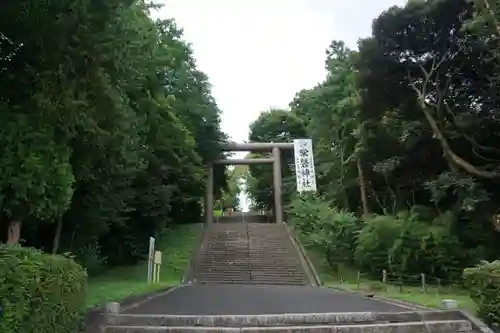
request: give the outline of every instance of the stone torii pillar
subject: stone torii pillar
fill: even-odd
[[[284,223],[283,218],[282,187],[281,158],[280,147],[274,147],[272,151],[273,159],[273,176],[274,210],[276,223]]]
[[[271,143],[253,142],[251,143],[228,143],[223,146],[223,151],[246,151],[257,152],[268,151],[272,152],[272,158],[238,159],[231,159],[217,160],[208,166],[208,174],[206,187],[205,204],[205,219],[207,224],[213,223],[214,178],[214,165],[243,165],[273,163],[273,185],[274,207],[274,212],[276,223],[283,223],[282,185],[281,162],[281,149],[293,149],[293,143]]]
[[[205,213],[206,223],[209,224],[213,223],[213,213],[214,191],[214,165],[209,163],[208,170],[205,200]]]

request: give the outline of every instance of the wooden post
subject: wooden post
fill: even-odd
[[[357,271],[357,288],[359,291],[360,287],[360,277],[361,279],[360,274],[361,274],[360,271]]]

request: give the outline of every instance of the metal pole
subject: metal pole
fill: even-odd
[[[276,223],[283,223],[282,193],[282,181],[281,166],[280,147],[274,147],[272,151],[274,160],[273,167],[273,176],[274,198],[274,207]]]
[[[206,187],[205,204],[205,214],[206,224],[212,224],[213,222],[213,212],[214,180],[214,173],[213,166],[214,165],[210,164],[208,170],[208,174]]]

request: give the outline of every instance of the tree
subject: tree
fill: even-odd
[[[439,167],[433,170],[426,166],[418,172],[428,169],[427,180],[432,181],[443,171],[454,175],[447,179],[487,179],[496,178],[498,166],[490,161],[497,159],[499,151],[491,144],[496,141],[497,124],[493,110],[496,91],[492,87],[487,77],[496,71],[497,66],[492,62],[493,50],[484,36],[469,34],[464,28],[473,13],[471,5],[465,1],[428,1],[410,3],[404,8],[391,8],[380,16],[374,23],[373,37],[362,42],[360,48],[360,85],[363,91],[363,108],[365,117],[375,120],[390,116],[401,123],[400,128],[408,128],[408,132],[419,133],[424,140],[403,140],[409,143],[406,148],[414,147],[429,159],[423,145],[427,145],[427,152],[441,150],[433,159],[437,165],[446,165],[446,171]],[[486,197],[480,186],[473,186],[477,189],[471,198],[471,193],[456,192],[458,207],[468,207],[462,203],[472,200],[478,203],[484,201]],[[415,166],[416,151],[412,159],[405,158],[398,161],[400,165],[411,163]],[[405,135],[408,139],[415,135]],[[461,187],[458,182],[453,187]]]
[[[223,190],[220,197],[214,204],[214,209],[221,210],[229,208],[233,208],[235,210],[241,209],[240,200],[241,188],[242,190],[243,174],[248,166],[238,165],[237,166],[231,167],[226,171],[228,183],[227,189]]]
[[[155,6],[142,1],[113,0],[100,3],[87,0],[63,0],[56,3],[20,1],[2,6],[0,22],[0,118],[4,124],[0,138],[0,201],[2,226],[10,226],[10,233],[5,235],[9,243],[18,243],[21,223],[24,243],[56,252],[73,251],[81,261],[104,262],[122,264],[139,260],[147,251],[147,238],[161,231],[166,224],[196,221],[200,218],[207,163],[223,156],[221,145],[227,138],[220,128],[220,111],[212,96],[207,76],[198,70],[189,45],[183,40],[182,30],[171,20],[153,22],[148,11]],[[216,191],[224,189],[226,179],[223,170],[217,170]]]
[[[328,74],[326,80],[310,90],[304,90],[298,93],[290,105],[293,113],[302,118],[307,125],[308,135],[313,139],[316,167],[317,180],[320,191],[339,206],[346,209],[359,202],[359,195],[354,194],[358,186],[362,192],[361,200],[364,211],[368,210],[366,200],[365,187],[363,177],[360,122],[358,118],[360,103],[359,93],[356,84],[356,73],[354,69],[356,53],[348,48],[340,41],[333,41],[327,51],[327,57],[325,64]]]
[[[2,176],[0,180],[0,200],[3,218],[7,220],[8,226],[7,244],[17,244],[20,239],[22,223],[29,217],[33,216],[39,219],[57,218],[68,208],[73,192],[74,177],[69,159],[71,151],[68,146],[54,143],[54,129],[47,125],[21,114],[14,114],[5,110],[1,113],[3,128],[0,139],[2,162],[0,168]]]
[[[260,114],[259,118],[250,125],[250,133],[249,138],[251,142],[290,142],[296,139],[306,137],[306,132],[304,124],[302,120],[289,111],[276,109],[271,109]],[[249,166],[250,174],[254,180],[247,189],[250,196],[258,209],[271,209],[273,206],[273,173],[271,164],[253,165]],[[291,201],[291,196],[295,191],[295,169],[294,164],[293,151],[283,151],[281,155],[281,160],[283,184],[283,199],[285,203]],[[270,153],[257,153],[250,155],[254,157],[271,157]]]

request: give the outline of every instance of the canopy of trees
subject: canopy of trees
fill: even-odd
[[[223,189],[219,199],[214,202],[214,209],[219,210],[224,210],[230,208],[235,210],[239,210],[242,208],[240,204],[240,196],[243,185],[242,181],[244,175],[247,171],[248,166],[244,165],[238,165],[236,166],[227,168],[226,172],[227,178],[227,187]]]
[[[307,136],[313,139],[319,194],[338,209],[360,214],[382,214],[395,216],[403,211],[418,210],[434,223],[445,223],[435,217],[446,216],[447,227],[460,242],[462,248],[470,249],[477,260],[498,257],[499,244],[500,154],[499,73],[499,27],[495,1],[479,0],[475,3],[464,0],[410,1],[405,7],[389,8],[373,21],[372,36],[360,41],[358,51],[348,49],[342,41],[333,41],[328,49],[325,64],[328,74],[325,80],[313,88],[298,92],[290,105],[290,111],[268,111],[252,124],[250,140],[264,138],[268,141],[290,140],[304,135],[296,124],[303,124]],[[271,184],[269,171],[250,168],[254,183]],[[260,205],[269,206],[269,188],[265,195],[250,186],[250,195]],[[289,203],[295,192],[295,186],[287,186],[284,200]],[[288,175],[293,176],[293,169],[289,168]]]
[[[294,139],[306,136],[306,129],[301,119],[293,114],[285,110],[274,109],[261,113],[260,117],[250,125],[250,142],[289,142]],[[249,172],[246,176],[245,182],[247,190],[246,191],[254,204],[252,208],[267,210],[272,209],[273,205],[273,191],[272,164],[254,164],[249,166]],[[295,186],[293,151],[281,151],[282,165],[283,187],[287,189],[283,192],[287,201]],[[251,153],[246,158],[272,157],[271,151],[264,153]]]
[[[212,96],[206,75],[197,69],[190,47],[182,38],[182,31],[172,20],[154,21],[149,16],[150,7],[143,1],[113,0],[107,1],[69,0],[35,2],[23,0],[2,3],[0,11],[0,170],[0,237],[12,245],[18,242],[51,251],[73,251],[83,260],[89,256],[103,256],[111,263],[121,264],[138,259],[147,245],[148,238],[169,223],[199,221],[205,184],[206,162],[223,157],[219,144],[227,139],[220,129],[220,111]],[[217,192],[225,186],[224,172],[221,168],[216,174]]]

